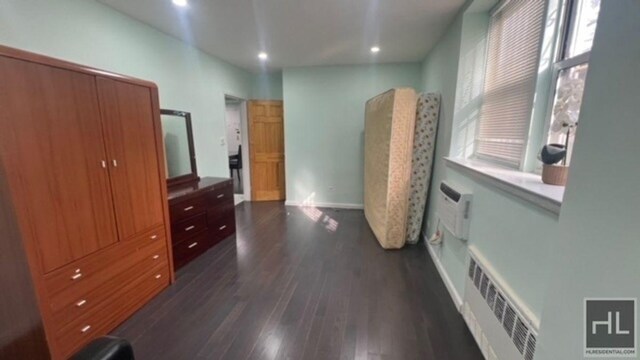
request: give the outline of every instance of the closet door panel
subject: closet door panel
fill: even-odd
[[[98,89],[106,137],[107,148],[118,230],[121,240],[127,240],[144,231],[164,223],[161,190],[160,186],[164,179],[159,179],[159,168],[154,129],[154,122],[150,88],[104,78],[98,78]]]
[[[0,154],[5,165],[25,238],[32,241],[40,259],[42,270],[46,273],[117,242],[117,237],[108,170],[103,162],[106,158],[95,77],[61,69],[0,56]]]

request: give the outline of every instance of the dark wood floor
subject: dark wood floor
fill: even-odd
[[[361,211],[286,207],[273,203],[244,203],[237,206],[238,235],[226,240],[178,272],[177,283],[166,290],[113,333],[132,341],[137,359],[438,359],[483,359],[423,246],[408,247],[400,251],[384,251],[379,247]]]

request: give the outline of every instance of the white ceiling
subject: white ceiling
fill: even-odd
[[[404,62],[421,61],[439,38],[463,4],[465,0],[190,0],[187,8],[178,8],[169,0],[97,0],[117,10],[191,44],[210,54],[251,71],[258,71],[263,68],[257,57],[258,52],[265,50],[269,55],[268,70],[294,66]],[[380,45],[381,51],[373,56],[369,49],[374,45]]]

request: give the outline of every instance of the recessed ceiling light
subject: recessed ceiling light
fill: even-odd
[[[265,52],[261,52],[258,54],[258,58],[262,60],[267,60],[268,58],[268,54]]]
[[[172,0],[173,4],[177,6],[184,7],[186,7],[188,5],[188,1],[186,0]]]
[[[380,50],[381,49],[377,46],[373,46],[371,49],[371,52],[374,53],[378,53]]]

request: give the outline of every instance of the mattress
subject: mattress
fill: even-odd
[[[409,87],[390,90],[367,101],[365,110],[364,179],[364,214],[380,245],[386,249],[397,249],[403,247],[406,241],[413,146],[417,99],[415,91]]]
[[[423,93],[418,97],[415,123],[412,165],[409,199],[409,205],[407,225],[407,241],[410,243],[415,243],[419,240],[420,232],[426,204],[431,177],[440,106],[440,95],[436,93]]]

